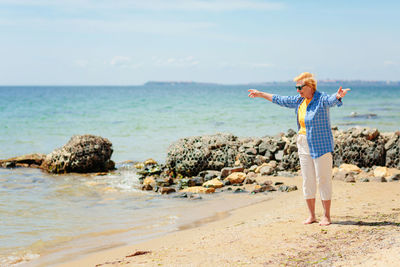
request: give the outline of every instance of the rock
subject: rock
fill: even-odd
[[[395,174],[391,176],[391,177],[387,180],[391,182],[400,180],[400,174]]]
[[[158,164],[154,159],[150,158],[151,159],[147,159],[144,163],[144,165],[157,165]]]
[[[275,153],[275,158],[277,161],[281,161],[283,158],[284,153],[283,150],[280,150]]]
[[[168,194],[176,192],[177,191],[173,188],[169,187],[161,187],[160,192],[162,194]]]
[[[139,163],[134,164],[134,168],[135,168],[139,170],[145,169],[144,168],[144,163],[139,162]]]
[[[213,193],[215,192],[215,188],[209,187],[211,188],[207,188],[200,186],[195,186],[193,187],[189,187],[179,191],[182,192],[186,192],[200,194],[206,194]]]
[[[227,177],[231,174],[235,172],[243,172],[244,170],[244,168],[242,167],[226,167],[221,170],[221,179],[223,179]]]
[[[339,171],[352,172],[360,173],[362,170],[357,166],[353,164],[347,164],[343,163],[345,164],[341,164],[339,168]]]
[[[152,185],[150,186],[155,187],[156,183],[155,179],[153,178],[155,177],[150,176],[148,177],[146,177],[143,181],[143,186]]]
[[[64,173],[75,172],[80,173],[99,172],[103,172],[115,169],[115,163],[110,159],[113,152],[112,145],[108,139],[91,135],[76,135],[71,138],[68,143],[61,148],[55,150],[47,155],[41,166],[41,168],[51,173]]]
[[[255,163],[256,165],[260,165],[267,162],[268,158],[264,156],[260,155],[256,155],[255,159]]]
[[[373,170],[375,171],[373,172],[375,177],[384,177],[388,176],[388,168],[386,167],[377,167]]]
[[[261,186],[260,191],[262,192],[267,191],[269,192],[276,191],[276,188],[270,184],[264,184],[262,185]]]
[[[184,192],[179,194],[173,197],[176,198],[187,198],[191,200],[198,200],[203,198],[198,194],[186,192]]]
[[[371,179],[373,180],[371,181],[376,182],[387,182],[386,178],[384,177],[375,177]]]
[[[249,168],[249,172],[251,172],[255,173],[255,169],[256,170],[258,166],[257,165],[253,165]]]
[[[153,187],[152,186],[148,184],[149,185],[144,185],[142,186],[142,190],[149,191],[153,190]]]
[[[284,171],[281,171],[277,172],[278,177],[279,176],[286,177],[295,177],[296,175],[295,173]]]
[[[220,177],[221,173],[220,171],[210,170],[206,170],[201,172],[197,175],[204,178],[204,181],[208,181],[218,177]]]
[[[365,139],[372,141],[376,139],[379,135],[380,134],[378,130],[374,128],[375,129],[367,129],[363,131],[363,135],[367,138]]]
[[[263,175],[271,175],[273,172],[273,168],[269,166],[265,166],[260,169],[260,174]]]
[[[346,176],[346,177],[344,181],[348,183],[355,183],[356,181],[355,176],[353,175],[350,175]]]
[[[243,182],[246,177],[246,174],[242,172],[234,172],[224,179],[224,180],[228,180],[230,183],[231,184],[239,184]]]
[[[363,182],[370,182],[369,178],[361,178],[360,181]]]
[[[357,172],[341,170],[339,169],[332,178],[334,180],[339,180],[347,182],[355,182],[358,174]]]
[[[249,155],[253,155],[256,156],[257,154],[257,150],[254,148],[248,148],[247,150],[246,148],[245,154]]]
[[[296,131],[292,130],[294,129],[289,129],[286,135],[288,137],[292,137],[296,136]]]
[[[246,192],[246,190],[242,188],[236,188],[234,191],[234,193],[242,193]]]
[[[255,169],[255,173],[260,173],[260,170],[264,167],[270,166],[267,164],[269,163],[263,163],[263,164],[259,166]]]
[[[278,165],[276,161],[274,160],[270,160],[272,161],[268,162],[268,166],[271,166],[272,168],[276,168]]]
[[[204,179],[200,176],[196,176],[198,177],[194,177],[190,179],[190,184],[194,184],[192,185],[190,186],[200,186],[204,183],[205,179]]]
[[[242,182],[245,184],[252,184],[256,182],[256,180],[255,180],[257,176],[258,175],[253,172],[251,172],[247,174],[245,180]]]
[[[246,179],[255,179],[257,176],[258,175],[254,172],[250,172],[246,174]]]
[[[23,167],[21,166],[28,167],[35,167],[40,166],[43,162],[46,156],[47,155],[37,153],[35,154],[30,154],[17,157],[15,157],[3,160],[0,160],[0,167],[6,168]]]
[[[208,181],[203,184],[202,186],[207,188],[211,187],[215,188],[219,188],[223,187],[224,184],[217,178],[215,178],[213,179]]]
[[[284,192],[289,192],[298,190],[297,186],[294,185],[290,186],[285,185],[281,185],[278,189],[279,191]]]
[[[385,165],[385,140],[383,136],[379,134],[373,139],[369,140],[364,134],[369,133],[367,128],[352,128],[344,132],[340,131],[334,132],[335,146],[333,156],[335,166],[341,165],[343,163],[353,164],[359,167],[370,167],[374,165],[381,166]],[[373,131],[370,134],[375,135]]]
[[[230,134],[219,133],[215,135],[208,135],[183,138],[172,144],[169,148],[167,153],[166,166],[170,169],[177,173],[188,176],[193,176],[204,170],[220,170],[224,167],[232,166],[234,165],[240,144],[237,140],[238,138]]]
[[[189,187],[189,178],[183,178],[179,180],[178,183],[178,188],[180,189],[185,187]]]
[[[275,186],[279,185],[283,185],[285,183],[281,182],[278,181],[274,183]]]

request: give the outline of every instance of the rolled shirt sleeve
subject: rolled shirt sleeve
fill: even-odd
[[[281,106],[289,108],[297,108],[299,103],[299,101],[301,98],[299,95],[295,96],[287,96],[273,95],[272,100],[272,102]]]

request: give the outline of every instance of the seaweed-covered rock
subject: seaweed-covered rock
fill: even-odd
[[[79,173],[100,172],[108,171],[114,169],[115,163],[110,159],[113,152],[112,144],[108,139],[91,135],[76,135],[71,138],[67,144],[60,148],[54,150],[54,151],[47,155],[41,166],[41,168],[51,173],[64,173],[75,172]]]

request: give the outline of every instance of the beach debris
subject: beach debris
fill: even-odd
[[[68,173],[73,172],[80,173],[105,172],[115,169],[115,163],[110,159],[113,152],[112,143],[107,139],[102,137],[91,135],[76,135],[71,138],[66,145],[60,148],[54,150],[54,151],[47,155],[41,166],[42,169],[51,173]]]
[[[152,252],[150,251],[136,251],[135,253],[125,256],[126,258],[131,257],[142,255],[144,255]]]

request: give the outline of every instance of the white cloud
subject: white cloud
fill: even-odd
[[[110,63],[112,66],[116,66],[125,67],[131,65],[131,61],[130,57],[119,56],[115,56],[111,59]]]

